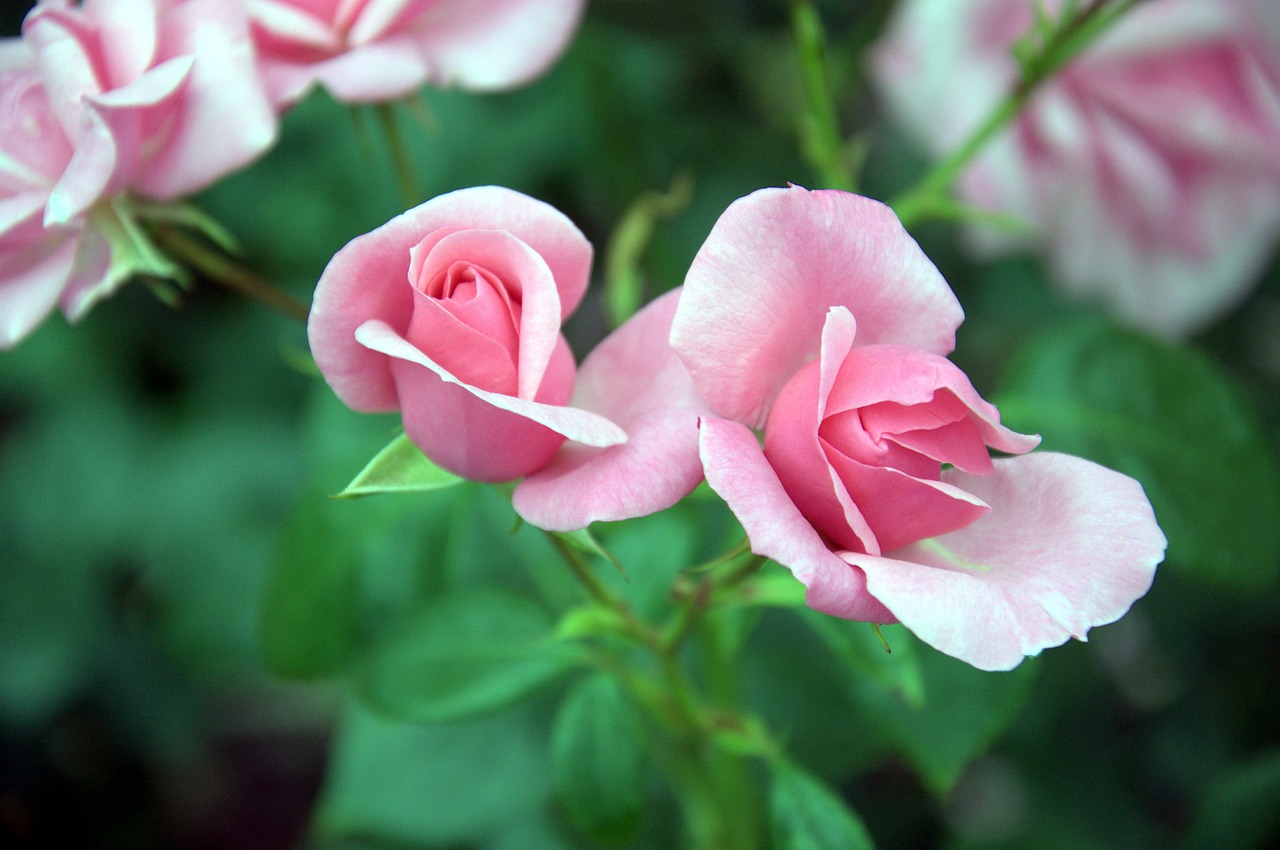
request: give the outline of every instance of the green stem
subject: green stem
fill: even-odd
[[[309,307],[289,294],[279,289],[241,264],[210,248],[201,241],[180,230],[162,226],[155,229],[154,240],[167,254],[194,269],[209,280],[254,299],[303,324],[308,321]]]
[[[827,45],[824,28],[820,16],[809,0],[793,0],[791,7],[792,28],[801,70],[807,107],[802,128],[802,151],[827,187],[849,191],[856,190],[856,180],[847,155],[831,88],[827,59]]]
[[[394,113],[391,104],[383,102],[376,105],[375,109],[387,143],[401,198],[407,208],[415,206],[421,201],[410,157]]]
[[[890,203],[905,227],[911,227],[922,219],[937,215],[953,208],[946,194],[968,164],[998,133],[1018,115],[1038,88],[1122,15],[1140,0],[1093,0],[1065,24],[1057,29],[1039,51],[1025,61],[1021,77],[1006,96],[964,142],[939,163],[919,182]]]

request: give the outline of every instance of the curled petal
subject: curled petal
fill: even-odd
[[[687,365],[700,392],[718,414],[757,427],[762,426],[772,402],[788,379],[817,354],[829,307],[845,306],[857,320],[858,345],[885,343],[909,345],[939,354],[950,353],[963,313],[948,285],[888,207],[864,197],[837,191],[809,191],[795,186],[785,189],[762,189],[733,203],[720,218],[694,260],[686,278],[685,292],[673,326],[672,344]]]
[[[728,504],[746,531],[753,551],[786,566],[808,588],[807,603],[817,610],[845,618],[884,623],[896,622],[894,616],[869,593],[863,572],[834,554],[793,503],[761,450],[754,434],[740,423],[705,417],[700,424],[700,450],[707,482]]]
[[[512,499],[517,512],[530,523],[548,530],[565,531],[583,528],[595,521],[618,521],[666,509],[693,490],[703,475],[698,453],[698,416],[707,412],[685,369],[666,342],[679,296],[678,289],[655,300],[597,346],[579,369],[571,405],[604,415],[628,432],[627,443],[605,448],[595,448],[566,442],[548,465],[517,485]]]
[[[1140,485],[1132,479],[1079,458],[1049,452],[997,460],[994,474],[979,477],[952,470],[946,480],[990,503],[992,512],[964,529],[891,552],[886,558],[845,552],[842,557],[865,573],[867,590],[926,643],[977,667],[990,670],[1012,669],[1025,657],[1075,637],[1083,641],[1089,628],[1118,620],[1150,586],[1167,544]]]

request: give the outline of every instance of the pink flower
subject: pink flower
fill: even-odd
[[[1073,294],[1096,299],[1124,320],[1164,336],[1179,337],[1203,327],[1237,304],[1256,281],[1280,230],[1280,33],[1266,31],[1280,22],[1273,10],[1265,26],[1246,0],[1148,0],[1135,8],[1035,94],[1025,111],[981,153],[959,182],[958,193],[970,203],[1012,214],[1037,227],[1059,284]],[[948,153],[976,127],[1013,86],[1018,72],[1009,47],[1033,22],[1033,0],[914,0],[901,4],[873,64],[879,84],[895,114],[937,155]],[[1014,241],[986,232],[974,235],[984,249],[1008,248]],[[1259,9],[1275,5],[1271,0],[1256,0]]]
[[[854,194],[793,188],[761,190],[734,203],[722,216],[690,267],[670,341],[716,415],[700,422],[700,451],[707,479],[743,523],[754,551],[788,567],[807,587],[807,603],[816,610],[851,619],[902,623],[935,647],[984,669],[1010,669],[1024,657],[1120,617],[1149,586],[1166,544],[1140,486],[1131,479],[1080,459],[1046,452],[992,461],[986,449],[1024,454],[1039,441],[1001,427],[997,410],[980,398],[963,373],[946,359],[963,314],[950,289],[887,207]],[[752,429],[764,426],[763,448]]]
[[[318,81],[338,100],[349,102],[383,101],[409,94],[425,83],[489,90],[515,87],[542,73],[565,48],[580,18],[586,0],[289,0],[248,0],[264,80],[276,104],[286,106],[298,100]]]
[[[24,41],[33,49],[36,65],[63,133],[74,147],[73,157],[49,201],[46,222],[69,222],[96,202],[127,190],[145,197],[167,201],[193,192],[250,162],[275,141],[276,119],[257,79],[245,15],[240,4],[221,0],[89,0],[81,7],[57,0],[44,0],[28,15],[23,28]]]
[[[54,188],[67,169],[73,155],[71,144],[63,135],[36,74],[29,70],[0,70],[0,350],[13,347],[34,330],[58,304],[71,321],[79,320],[95,302],[111,292],[121,279],[118,273],[133,267],[116,255],[107,231],[116,220],[114,210],[105,207],[89,215],[46,226],[47,205]]]
[[[408,437],[435,463],[466,478],[500,482],[527,476],[515,493],[516,508],[532,523],[555,530],[580,528],[597,519],[622,519],[670,506],[700,481],[695,418],[702,409],[687,374],[665,344],[679,293],[661,297],[599,345],[586,361],[575,388],[575,363],[559,325],[578,306],[587,286],[592,254],[590,243],[568,219],[548,205],[508,189],[481,186],[438,196],[350,243],[335,255],[317,285],[308,331],[317,364],[336,393],[351,408],[363,411],[400,410]]]

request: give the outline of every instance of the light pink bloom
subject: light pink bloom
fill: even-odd
[[[665,344],[678,292],[657,300],[599,345],[586,362],[576,389],[574,359],[560,331],[561,322],[578,306],[588,282],[593,249],[577,228],[553,207],[506,188],[478,187],[438,196],[350,243],[334,256],[317,286],[308,330],[313,354],[328,382],[347,405],[361,411],[400,410],[408,437],[435,463],[466,478],[500,482],[530,475],[517,489],[516,506],[531,523],[556,530],[580,528],[595,520],[632,517],[671,505],[701,480],[696,445],[696,415],[702,411],[691,382]]]
[[[984,669],[1010,669],[1024,657],[1118,618],[1148,589],[1166,544],[1140,486],[1130,478],[1076,458],[1046,452],[992,461],[987,448],[1024,454],[1039,441],[1003,428],[996,409],[980,398],[962,372],[946,359],[963,313],[946,283],[886,206],[854,194],[793,188],[762,190],[736,202],[723,214],[690,267],[670,341],[717,415],[700,422],[700,449],[707,480],[740,519],[755,552],[780,562],[806,585],[809,606],[837,616],[882,623],[900,621],[934,647]],[[751,429],[764,426],[763,447]]]
[[[284,107],[298,100],[318,81],[337,99],[346,102],[382,101],[408,95],[425,83],[488,90],[516,87],[541,73],[563,52],[579,22],[586,0],[248,0],[264,80],[275,103]]]
[[[11,348],[32,331],[60,302],[69,318],[77,319],[101,292],[109,268],[110,252],[105,237],[94,224],[79,220],[48,228],[44,224],[45,210],[50,194],[73,156],[70,142],[63,136],[36,75],[29,70],[0,71],[0,348]]]
[[[1247,0],[1149,0],[1138,5],[1098,41],[1037,92],[1024,112],[980,154],[956,187],[965,202],[1015,215],[1033,225],[1050,255],[1056,281],[1073,294],[1096,299],[1127,322],[1175,338],[1202,328],[1238,303],[1256,281],[1280,231],[1280,32],[1267,32],[1280,21],[1273,8],[1265,25]],[[1014,84],[1018,72],[1009,47],[1032,24],[1034,0],[909,0],[901,5],[874,59],[876,78],[892,110],[938,156],[950,151],[978,125]],[[985,230],[974,239],[987,250],[1018,244]],[[1258,0],[1257,7],[1275,6],[1273,0]]]
[[[43,0],[28,16],[22,29],[63,132],[75,148],[72,160],[50,199],[45,221],[52,223],[71,221],[99,200],[127,190],[149,198],[168,200],[184,196],[247,164],[275,141],[276,119],[257,78],[246,16],[240,3],[217,0],[88,0],[81,6],[58,0]]]

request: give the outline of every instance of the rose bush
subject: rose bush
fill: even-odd
[[[456,474],[480,481],[506,481],[528,476],[515,490],[516,509],[532,523],[555,530],[578,529],[597,519],[623,519],[670,506],[700,481],[695,418],[702,408],[688,376],[665,342],[680,293],[661,297],[600,344],[584,363],[581,377],[559,326],[579,304],[588,284],[592,246],[568,218],[542,202],[501,187],[477,187],[438,196],[350,243],[333,256],[317,287],[307,332],[317,363],[332,388],[348,406],[361,411],[400,410],[408,437],[433,461]]]
[[[991,460],[987,449],[1024,454],[1039,440],[1007,430],[959,369],[946,359],[963,313],[946,283],[886,206],[854,194],[793,188],[762,190],[736,202],[721,216],[689,270],[670,341],[716,415],[702,418],[699,447],[708,482],[738,516],[755,551],[788,567],[806,586],[809,606],[837,616],[883,623],[900,621],[929,644],[983,669],[1009,669],[1024,657],[1120,617],[1150,585],[1166,544],[1138,482],[1078,458],[1049,453]],[[751,429],[764,427],[763,447]]]
[[[1237,304],[1254,283],[1280,232],[1280,36],[1271,0],[1151,0],[1138,5],[1042,87],[1009,126],[977,156],[958,182],[958,193],[969,203],[1014,215],[1034,226],[1048,250],[1057,282],[1073,294],[1097,299],[1127,322],[1173,338],[1198,330]],[[872,62],[879,88],[897,117],[939,157],[948,152],[977,127],[1013,86],[1020,72],[1009,48],[1032,24],[1036,4],[1029,0],[913,0],[900,5]],[[1024,243],[986,230],[972,234],[982,250],[1006,249]]]
[[[487,90],[514,87],[541,73],[564,50],[578,23],[586,0],[393,0],[389,2],[318,0],[247,0],[265,82],[274,103],[285,107],[297,101],[317,82],[339,100],[347,102],[381,101],[407,95],[425,83]]]

